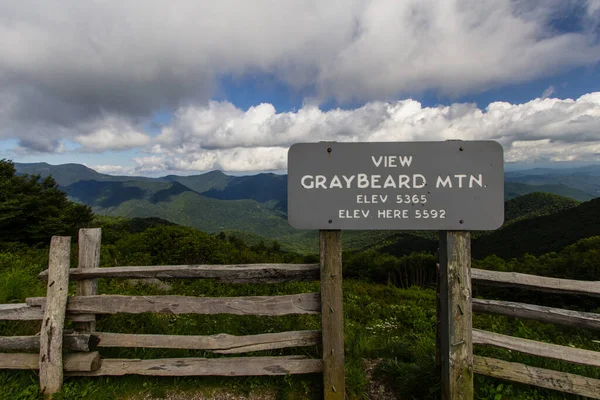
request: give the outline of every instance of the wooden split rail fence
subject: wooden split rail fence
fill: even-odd
[[[514,382],[532,385],[596,399],[600,399],[600,380],[563,372],[529,366],[522,364],[473,355],[473,371],[476,373]],[[472,299],[472,312],[488,313],[533,320],[579,328],[600,329],[600,314],[574,311],[549,307],[505,301]],[[513,337],[485,331],[472,329],[472,343],[491,346],[541,357],[587,366],[600,367],[600,352],[592,351]],[[509,287],[522,288],[551,293],[583,295],[600,297],[600,282],[568,280],[516,273],[471,269],[471,278],[473,283]]]
[[[237,376],[323,373],[325,400],[344,399],[344,348],[342,294],[341,231],[320,231],[321,264],[283,264],[142,266],[99,268],[101,229],[82,229],[79,233],[79,267],[70,269],[70,237],[52,237],[48,270],[40,275],[47,280],[47,297],[27,298],[25,304],[0,304],[0,320],[42,320],[39,336],[15,337],[0,337],[0,351],[12,351],[0,354],[0,369],[39,369],[40,386],[43,392],[51,394],[60,391],[64,376],[117,376],[129,374],[161,376],[191,376],[214,375]],[[322,331],[297,331],[241,336],[222,334],[208,336],[146,335],[100,332],[95,331],[96,314],[141,313],[147,312],[177,314],[225,314],[271,316],[322,313]],[[211,298],[186,296],[141,296],[97,295],[97,278],[173,278],[214,279],[229,283],[272,283],[321,280],[321,292],[279,296],[256,296]],[[153,359],[149,360],[100,358],[97,347],[138,347],[206,350],[219,354],[236,354],[264,350],[322,345],[322,358],[314,359],[302,356],[193,358]],[[76,332],[63,332],[65,319],[76,321]],[[76,296],[68,297],[69,279],[78,282]]]

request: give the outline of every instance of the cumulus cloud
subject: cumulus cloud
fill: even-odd
[[[172,109],[205,103],[213,96],[222,76],[237,78],[250,74],[266,74],[297,89],[308,90],[317,104],[325,99],[370,101],[389,100],[431,90],[450,96],[479,91],[502,84],[518,82],[549,75],[573,67],[591,65],[600,59],[597,26],[598,2],[589,0],[580,31],[562,31],[553,25],[553,15],[562,12],[568,1],[479,0],[392,0],[296,1],[274,2],[266,0],[246,1],[224,0],[216,2],[146,0],[142,8],[137,0],[86,2],[73,3],[66,0],[21,0],[0,2],[0,119],[3,123],[0,138],[23,138],[23,146],[35,146],[33,139],[42,135],[49,139],[44,151],[56,149],[60,139],[76,139],[97,146],[98,130],[86,131],[81,126],[103,119],[103,113],[117,114],[136,125],[158,109]]]
[[[88,167],[100,173],[115,175],[133,175],[135,171],[134,167],[129,167],[117,165],[93,165],[83,164]]]
[[[135,170],[142,173],[151,173],[167,171],[181,172],[219,170],[236,172],[282,171],[287,169],[287,147],[265,147],[239,148],[208,150],[204,150],[188,153],[179,150],[174,152],[166,151],[163,155],[155,156],[138,157],[134,158],[136,165]]]
[[[212,102],[206,107],[185,107],[176,113],[171,124],[163,129],[150,150],[153,155],[136,159],[139,171],[203,171],[213,169],[240,171],[282,170],[286,168],[287,149],[295,142],[338,141],[350,142],[425,141],[454,139],[471,140],[496,140],[505,148],[505,160],[509,162],[541,160],[560,161],[597,160],[600,153],[600,92],[587,94],[576,99],[539,98],[523,104],[495,102],[482,109],[473,104],[456,103],[448,106],[424,107],[418,101],[372,102],[352,110],[333,109],[326,112],[314,106],[306,106],[295,112],[278,113],[271,104],[261,104],[243,111],[226,102]]]
[[[143,133],[133,130],[110,129],[113,127],[103,127],[87,135],[79,135],[75,137],[75,141],[83,146],[82,151],[99,152],[109,150],[123,150],[133,148],[142,147],[150,143],[150,137]]]

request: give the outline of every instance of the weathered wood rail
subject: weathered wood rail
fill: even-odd
[[[544,292],[564,294],[586,295],[600,297],[600,281],[583,281],[554,278],[511,272],[492,271],[473,268],[471,274],[474,283],[491,285],[505,287],[512,287],[528,289]]]
[[[69,351],[80,352],[87,352],[95,350],[100,340],[97,335],[87,334],[63,334],[63,347]],[[6,350],[29,351],[39,351],[40,347],[40,336],[10,336],[6,337],[0,337],[0,349]]]
[[[127,334],[96,332],[95,336],[99,339],[98,347],[131,347],[205,350],[220,354],[231,354],[295,347],[317,346],[321,337],[321,332],[313,330],[307,331],[294,331],[253,335],[239,336],[224,334],[205,336],[197,336],[137,334]]]
[[[77,268],[69,268],[70,237],[52,237],[49,268],[40,274],[40,278],[47,280],[47,297],[26,298],[26,304],[0,304],[0,320],[42,320],[40,336],[0,337],[0,351],[16,351],[20,353],[0,353],[0,369],[40,369],[40,387],[45,393],[52,394],[60,390],[64,376],[118,376],[130,374],[162,376],[191,376],[212,375],[239,376],[323,373],[325,400],[345,399],[343,321],[341,274],[341,235],[339,231],[321,231],[321,264],[271,264],[140,266],[99,268],[101,229],[82,229],[79,233],[79,259]],[[142,335],[96,331],[96,315],[123,313],[139,314],[147,312],[173,314],[222,314],[272,316],[321,313],[323,330],[294,331],[241,336],[222,334],[205,336],[197,335]],[[231,284],[262,283],[321,280],[321,292],[276,296],[252,296],[215,298],[187,296],[140,296],[98,295],[97,284],[98,278],[212,279]],[[96,349],[111,347],[134,347],[203,350],[218,354],[234,354],[322,345],[323,358],[315,359],[302,356],[264,357],[191,358],[145,360],[103,359]],[[77,333],[63,332],[65,319],[75,321]],[[68,280],[78,281],[76,296],[67,296]]]
[[[322,360],[312,359],[302,356],[282,356],[280,357],[240,357],[209,359],[205,358],[186,358],[146,360],[132,359],[104,359],[100,368],[92,371],[78,371],[69,373],[70,376],[121,376],[130,374],[158,376],[213,376],[217,375],[228,376],[257,376],[262,375],[275,376],[280,375],[318,373],[322,371]]]
[[[320,293],[306,293],[306,294],[275,296],[255,296],[212,298],[185,296],[132,296],[112,295],[76,296],[68,298],[67,309],[70,313],[116,314],[121,313],[137,314],[144,313],[190,314],[222,314],[276,316],[295,314],[317,314],[320,310]],[[46,303],[46,298],[42,297],[25,299],[28,305],[43,307]]]
[[[574,374],[540,368],[529,366],[519,363],[509,362],[492,358],[478,356],[474,356],[474,372],[478,374],[485,375],[501,379],[545,388],[596,399],[600,398],[600,380],[589,378]]]
[[[523,364],[505,361],[487,357],[473,356],[473,368],[475,373],[510,381],[532,385],[596,399],[600,399],[600,380],[563,372],[528,366]],[[472,312],[488,313],[533,320],[579,328],[600,330],[600,314],[576,311],[507,301],[472,299]],[[472,336],[474,344],[491,346],[541,357],[559,360],[585,366],[600,367],[600,352],[581,349],[530,340],[473,329]],[[515,287],[543,292],[600,297],[600,282],[581,281],[537,276],[510,272],[503,272],[472,269],[471,276],[473,283],[506,287]]]
[[[179,279],[183,278],[198,279],[213,279],[229,283],[281,283],[295,281],[302,281],[319,280],[320,268],[319,264],[241,264],[239,265],[188,265],[166,266],[131,266],[100,268],[73,268],[68,271],[71,280],[80,280],[100,278],[121,278],[144,279],[154,278],[161,279]],[[47,279],[48,271],[46,270],[40,273],[40,277]]]

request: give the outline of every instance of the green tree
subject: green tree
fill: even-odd
[[[52,235],[76,235],[77,228],[90,224],[94,215],[88,206],[78,204],[68,200],[67,195],[59,189],[53,178],[49,176],[43,179],[38,175],[17,175],[13,161],[2,159],[0,163],[0,242],[19,242],[32,245],[47,244]]]

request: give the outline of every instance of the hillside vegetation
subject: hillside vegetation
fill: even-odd
[[[543,184],[537,185],[506,181],[505,184],[505,188],[504,197],[505,201],[519,197],[528,194],[536,192],[541,192],[553,194],[569,198],[580,201],[586,201],[596,197],[598,195],[559,184]]]
[[[548,193],[535,192],[515,198],[505,202],[505,222],[514,222],[520,219],[525,219],[553,214],[578,206],[580,202],[570,198]]]
[[[318,238],[316,231],[300,231],[290,228],[286,218],[287,206],[287,175],[261,174],[235,177],[216,171],[196,175],[184,176],[171,175],[155,178],[114,176],[98,173],[82,165],[70,164],[53,166],[45,163],[31,164],[15,164],[19,173],[36,171],[43,176],[52,173],[71,199],[91,206],[96,214],[126,217],[157,217],[212,233],[220,231],[236,232],[253,242],[277,240],[285,250],[306,253],[318,251]],[[523,196],[537,191],[564,196],[577,200],[590,200],[595,194],[561,184],[550,184],[542,182],[556,170],[532,170],[539,179],[532,181],[535,185],[510,181],[521,178],[520,173],[506,172],[505,200],[523,197],[518,204],[507,202],[506,222],[543,215],[561,210],[575,204],[565,199]],[[370,249],[387,252],[398,256],[415,251],[436,251],[436,232],[363,231],[349,231],[344,233],[344,246],[347,251],[357,251]],[[583,176],[600,183],[600,176],[593,168],[574,171],[570,175]],[[474,233],[474,238],[486,233]]]
[[[66,235],[75,233],[77,227],[91,222],[93,215],[89,207],[69,201],[65,193],[59,189],[55,181],[50,177],[42,178],[38,175],[16,175],[16,171],[12,162],[5,160],[0,160],[0,242],[14,241],[33,245],[46,244],[52,235]]]
[[[511,258],[520,256],[527,253],[538,255],[558,250],[581,239],[596,235],[600,232],[600,199],[594,199],[576,206],[554,214],[521,220],[506,226],[498,230],[479,237],[473,241],[472,249],[474,257],[479,258],[494,254],[503,258]]]
[[[596,198],[600,193],[600,165],[589,165],[584,167],[572,168],[553,169],[547,168],[538,168],[527,170],[507,172],[505,175],[507,181],[539,186],[542,185],[561,185],[587,193]]]
[[[440,395],[440,373],[435,367],[436,283],[436,251],[418,245],[419,241],[434,245],[436,232],[413,232],[395,255],[382,250],[402,239],[403,232],[365,232],[365,242],[375,242],[378,246],[343,254],[344,274],[345,364],[347,395],[351,400],[378,399],[379,393],[371,388],[388,387],[401,399],[438,399]],[[67,226],[72,234],[80,227],[101,226],[103,237],[100,259],[101,267],[131,265],[269,263],[316,263],[319,254],[300,254],[283,250],[278,242],[263,240],[253,234],[246,234],[254,243],[246,243],[243,233],[230,231],[211,234],[154,217],[129,219],[122,217],[98,216],[92,221],[79,221]],[[533,195],[507,206],[513,221],[499,231],[477,239],[492,238],[490,245],[506,244],[529,237],[530,250],[545,246],[553,252],[536,256],[529,254],[505,260],[495,254],[472,262],[475,267],[596,281],[600,272],[600,237],[594,237],[598,231],[600,199],[576,205],[555,196]],[[265,393],[281,399],[320,399],[323,387],[321,375],[230,378],[168,378],[135,376],[67,379],[58,400],[90,399],[94,400],[168,398],[178,391],[188,398],[216,390],[228,397]],[[276,317],[221,315],[116,314],[102,316],[96,325],[99,331],[109,332],[196,335],[225,333],[238,335],[320,328],[319,315],[303,315]],[[42,248],[30,248],[27,234],[18,240],[0,236],[0,303],[22,302],[28,297],[45,295],[45,283],[38,278],[38,273],[47,267],[50,230],[45,232]],[[169,280],[161,287],[115,279],[99,279],[99,293],[143,296],[160,294],[216,297],[302,293],[319,291],[319,282],[292,283],[273,285],[229,285],[201,279]],[[563,327],[506,317],[474,314],[473,327],[528,339],[599,351],[600,335],[589,330]],[[475,398],[484,400],[523,399],[575,400],[574,396],[478,376],[475,381]],[[475,286],[475,295],[510,300],[525,299],[532,303],[561,306],[576,310],[598,312],[597,302],[568,297]],[[135,185],[137,199],[124,201],[118,206],[139,202],[141,208],[165,207],[183,196],[195,196],[207,202],[245,202],[261,207],[255,200],[220,200],[208,198],[190,190],[168,196],[171,202],[156,194],[181,189],[178,182],[152,182],[146,186]],[[476,354],[577,374],[600,379],[600,370],[477,345]],[[21,400],[41,399],[36,371],[0,371],[0,399]],[[102,357],[123,358],[216,357],[207,351],[100,348]],[[38,321],[0,321],[0,335],[35,335],[40,330]],[[3,198],[5,203],[14,205],[19,196],[30,193],[34,202],[44,203],[44,191],[31,193],[26,185],[17,186]],[[248,355],[278,355],[301,354],[319,358],[318,348],[302,348],[256,352]],[[3,215],[5,223],[18,224],[18,213]],[[0,174],[0,185],[7,186],[14,174]],[[299,237],[315,241],[315,232],[295,232]],[[347,241],[361,243],[361,235],[348,235]],[[77,243],[74,239],[72,263],[76,263]],[[552,236],[558,239],[567,234],[568,240],[549,242]],[[39,224],[32,227],[54,229],[52,225]],[[43,184],[37,178],[29,183],[36,187]],[[210,203],[198,203],[201,212]],[[63,192],[64,206],[70,205]],[[106,201],[101,195],[95,202]],[[539,212],[552,214],[538,217]],[[373,366],[373,376],[367,372]],[[566,248],[560,244],[570,241]]]
[[[386,383],[402,398],[439,399],[440,380],[434,365],[435,337],[435,290],[430,289],[435,283],[435,256],[425,254],[412,254],[398,259],[378,252],[362,252],[344,260],[344,300],[347,391],[349,399],[365,399],[370,385],[365,366],[365,359],[377,364],[373,378]],[[103,226],[102,266],[201,263],[281,262],[315,262],[319,257],[285,253],[270,245],[249,246],[240,239],[222,234],[212,236],[187,227],[173,226],[160,220],[131,220],[102,217],[96,222]],[[317,375],[264,378],[166,378],[133,376],[102,378],[75,378],[66,380],[63,393],[56,398],[65,400],[86,399],[99,400],[152,397],[162,398],[176,390],[191,396],[216,390],[231,394],[268,393],[282,399],[319,399],[322,392],[321,376]],[[240,335],[303,329],[320,329],[319,315],[264,317],[221,315],[136,315],[118,314],[103,316],[98,322],[98,330],[108,332],[171,334],[210,334],[225,333]],[[275,295],[319,291],[317,282],[271,285],[227,285],[204,280],[169,280],[169,292],[147,285],[134,285],[122,280],[101,279],[98,286],[101,294],[149,295],[154,294],[220,296]],[[563,276],[580,279],[596,277],[599,271],[600,236],[582,241],[555,255],[536,257],[529,256],[508,262],[494,257],[474,263],[479,267]],[[0,303],[21,302],[27,297],[44,295],[45,287],[36,275],[47,266],[47,249],[33,250],[23,249],[0,251]],[[475,314],[473,321],[474,327],[530,339],[547,341],[599,351],[596,342],[600,337],[594,332],[502,317]],[[477,376],[475,386],[477,399],[574,399],[574,397],[527,386],[512,384]],[[0,371],[0,399],[40,399],[36,373],[23,371]],[[485,347],[476,347],[477,354],[600,378],[598,369],[573,366],[568,364]],[[214,357],[212,353],[199,351],[148,349],[116,349],[100,348],[103,357],[127,358]],[[33,335],[39,330],[39,322],[23,323],[0,322],[0,335]],[[319,357],[315,348],[261,351],[250,355],[273,355],[302,354]],[[535,299],[541,302],[545,295]]]

